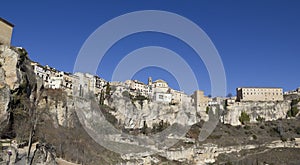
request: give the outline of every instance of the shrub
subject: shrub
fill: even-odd
[[[282,136],[281,135],[281,140],[284,142],[288,141],[287,140],[287,138]]]
[[[224,164],[226,165],[232,165],[233,163],[229,161]]]
[[[300,127],[297,127],[295,130],[295,131],[299,136],[300,134]]]
[[[297,107],[293,107],[287,112],[287,116],[290,117],[296,117],[296,115],[297,115],[299,111]]]
[[[292,99],[291,106],[293,106],[299,103],[300,101],[299,99],[294,99],[293,101]]]
[[[251,128],[251,127],[247,125],[243,128],[246,130],[250,130]]]
[[[207,115],[210,109],[210,107],[208,105],[206,108],[206,113]]]
[[[4,66],[3,65],[0,61],[0,67]]]
[[[259,116],[255,119],[259,122],[261,122],[265,121],[265,118],[264,118],[260,116]]]
[[[154,123],[153,122],[152,129],[151,133],[155,133],[160,132],[169,127],[170,125],[170,123],[166,121],[161,120],[159,123]]]
[[[242,124],[246,124],[245,123],[250,121],[250,119],[249,115],[245,112],[243,111],[241,114],[240,118],[239,116],[239,120]]]
[[[256,140],[257,138],[258,137],[254,134],[253,136],[252,134],[253,139]]]
[[[131,98],[130,95],[131,94],[127,91],[123,91],[122,94],[123,97],[127,98]]]

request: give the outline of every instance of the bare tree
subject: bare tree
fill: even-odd
[[[27,164],[31,164],[32,162],[30,156],[32,146],[33,142],[33,139],[35,135],[36,130],[40,115],[38,112],[38,106],[42,98],[43,93],[44,91],[44,87],[43,89],[42,83],[37,83],[33,92],[34,92],[34,95],[31,102],[30,103],[29,113],[30,117],[30,130],[28,142],[27,162]]]

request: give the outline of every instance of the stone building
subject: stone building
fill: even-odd
[[[237,101],[283,101],[283,90],[282,88],[268,87],[241,87],[236,89],[237,93]]]
[[[0,44],[6,45],[10,45],[11,43],[12,34],[14,26],[14,25],[6,20],[0,17]]]
[[[178,91],[170,88],[170,92],[172,96],[172,100],[171,103],[176,104],[180,104],[184,102],[191,102],[191,97],[190,97],[182,91]]]
[[[209,105],[209,103],[211,100],[210,98],[204,95],[204,91],[198,90],[196,90],[193,95],[195,107],[197,112],[202,111],[206,111],[206,107],[210,106]]]
[[[168,86],[167,82],[163,81],[165,80],[159,79],[153,82],[153,87],[156,88],[168,88]]]

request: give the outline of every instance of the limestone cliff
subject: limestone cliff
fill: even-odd
[[[21,81],[20,76],[20,71],[17,67],[18,62],[19,58],[19,54],[7,46],[0,45],[0,97],[0,122],[2,123],[8,116],[8,107],[10,100],[10,90],[14,90],[14,89],[18,88],[19,85]]]
[[[226,113],[222,116],[221,115],[221,120],[226,124],[237,125],[241,125],[241,121],[240,123],[239,118],[240,117],[242,112],[246,112],[249,116],[250,118],[250,122],[256,122],[260,119],[257,118],[263,118],[263,120],[268,121],[286,118],[287,114],[287,111],[289,111],[291,107],[290,106],[290,101],[279,101],[277,102],[238,102],[231,105],[227,107]]]

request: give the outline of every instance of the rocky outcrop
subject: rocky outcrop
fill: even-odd
[[[169,105],[169,103],[155,102],[149,102],[148,100],[140,101],[132,101],[129,99],[124,98],[113,95],[111,100],[113,100],[109,106],[114,108],[116,110],[112,113],[118,120],[118,121],[128,129],[136,129],[143,128],[146,123],[149,128],[155,126],[162,121],[171,125],[175,123],[179,123],[183,125],[192,125],[196,123],[196,111],[194,107],[193,107],[191,103],[185,103],[178,105]]]
[[[0,89],[0,122],[5,121],[3,120],[7,119],[7,115],[8,115],[7,111],[8,109],[8,105],[10,101],[10,91],[8,87],[9,86],[5,86],[1,88]]]
[[[55,159],[56,158],[55,149],[54,147],[48,144],[44,143],[40,144],[37,144],[33,155],[32,164],[39,165],[57,165],[57,163]]]
[[[10,90],[14,90],[14,89],[18,88],[20,81],[21,81],[18,75],[19,75],[19,71],[17,67],[19,56],[15,51],[11,49],[7,46],[0,45],[0,122],[3,122],[6,118],[7,120],[8,112],[7,114],[8,107],[10,100]]]
[[[250,118],[250,122],[256,122],[259,117],[266,121],[270,121],[280,119],[286,118],[287,112],[291,108],[290,105],[290,101],[279,101],[277,102],[237,102],[227,107],[226,113],[222,116],[221,117],[222,122],[226,124],[230,124],[234,126],[239,125],[241,125],[241,121],[240,123],[239,118],[240,117],[242,112],[246,112],[249,116]]]
[[[288,141],[284,142],[280,140],[275,141],[261,145],[243,145],[233,146],[221,147],[217,145],[209,143],[208,144],[198,145],[196,144],[191,147],[185,149],[183,148],[176,150],[170,150],[160,155],[164,157],[165,157],[169,160],[175,160],[183,163],[184,164],[207,164],[214,163],[220,154],[238,153],[242,151],[243,150],[248,150],[260,148],[266,148],[266,150],[270,149],[281,148],[300,148],[300,138],[296,138],[296,139],[292,141]]]
[[[65,92],[61,90],[48,89],[44,89],[43,98],[38,105],[38,109],[47,111],[52,118],[54,126],[56,127],[60,126],[68,128],[73,128],[74,126],[74,120],[76,116],[74,109],[74,101],[71,96],[67,96]]]
[[[13,90],[19,87],[21,80],[20,75],[20,71],[17,67],[20,55],[14,50],[7,46],[0,45],[0,63],[1,67],[0,67],[2,71],[0,71],[1,77],[5,80],[0,82],[3,86],[3,82],[7,85],[8,85],[9,89]]]

